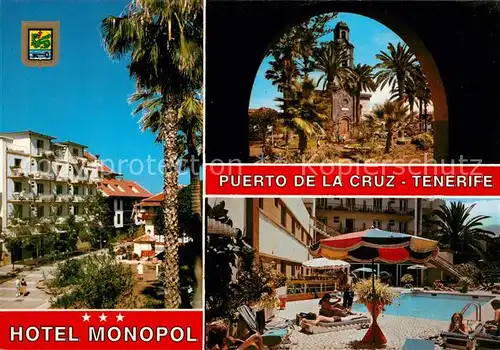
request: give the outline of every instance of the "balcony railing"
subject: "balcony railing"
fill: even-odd
[[[38,194],[36,197],[37,200],[44,202],[51,202],[56,200],[56,196],[53,194]]]
[[[368,229],[371,227],[359,228],[340,228],[340,226],[337,230],[342,234],[363,231]],[[393,226],[395,227],[382,227],[379,229],[386,231],[400,233],[412,234],[414,233],[413,231],[405,230],[399,230],[397,226]]]
[[[59,194],[56,196],[56,200],[59,202],[68,202],[73,201],[73,195],[69,194]]]
[[[318,231],[324,235],[329,236],[336,236],[340,234],[337,230],[327,225],[315,218],[311,218],[311,224],[313,229],[317,231]]]
[[[85,196],[80,194],[77,194],[73,195],[73,201],[76,202],[83,202],[85,197]]]
[[[16,192],[12,193],[12,200],[21,201],[23,201],[34,200],[35,196],[34,193],[28,192],[24,192],[24,191],[22,192]]]
[[[55,174],[47,172],[41,171],[35,171],[37,172],[33,172],[33,177],[34,179],[45,180],[55,180]]]
[[[361,204],[350,204],[342,203],[344,204],[321,206],[319,206],[318,209],[327,210],[347,211],[356,212],[364,212],[381,213],[401,215],[414,215],[414,208],[399,208],[391,206],[377,206]]]
[[[12,166],[11,168],[10,166],[11,173],[11,177],[24,177],[27,175],[21,167]]]

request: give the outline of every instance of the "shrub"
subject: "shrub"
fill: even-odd
[[[406,274],[401,278],[401,282],[405,284],[413,283],[414,281],[413,276],[410,274]]]
[[[49,287],[57,297],[52,302],[52,307],[59,308],[82,308],[95,309],[132,308],[137,307],[133,291],[134,282],[130,268],[126,265],[119,263],[111,255],[93,255],[78,259],[73,259],[57,266],[55,271],[56,278],[49,283]],[[75,268],[75,272],[70,271],[71,268]]]
[[[428,150],[433,147],[434,143],[434,140],[432,135],[428,133],[424,133],[416,135],[412,138],[412,144],[416,145],[417,150]]]
[[[382,304],[387,305],[391,305],[394,299],[398,297],[399,294],[395,292],[388,286],[382,283],[377,279],[375,281],[375,293],[373,293],[373,287],[371,279],[363,279],[355,284],[354,288],[357,295],[358,296],[357,303],[365,304],[370,303]]]
[[[460,292],[463,293],[467,293],[470,285],[471,283],[470,279],[465,277],[463,277],[459,279],[460,289],[461,287]]]

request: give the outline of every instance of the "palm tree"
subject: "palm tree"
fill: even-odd
[[[382,90],[387,83],[391,87],[391,91],[396,94],[397,98],[402,100],[406,97],[405,88],[409,80],[411,81],[413,78],[418,65],[418,62],[413,53],[411,53],[407,45],[405,44],[398,43],[396,47],[391,43],[389,43],[387,48],[389,52],[382,51],[376,55],[376,58],[381,61],[374,67],[379,70],[376,75],[378,85],[379,83]]]
[[[323,89],[330,91],[331,107],[331,119],[335,121],[335,98],[336,92],[342,88],[347,88],[352,80],[352,71],[348,64],[350,56],[345,45],[340,45],[332,43],[323,48],[316,59],[315,69],[320,70],[323,74],[317,83],[320,84],[323,80]],[[337,135],[339,131],[337,125],[336,129]]]
[[[301,153],[304,153],[307,148],[307,143],[308,137],[322,132],[321,122],[328,118],[326,116],[318,112],[317,105],[314,100],[314,93],[316,85],[313,80],[309,78],[305,78],[302,82],[296,82],[291,93],[291,97],[287,99],[281,98],[275,99],[287,105],[286,113],[290,116],[289,124],[298,135],[299,137],[299,149]]]
[[[418,101],[419,105],[419,113],[420,131],[427,131],[427,108],[429,103],[431,103],[431,92],[427,80],[425,76],[422,71],[422,73],[416,76],[415,83],[415,97]]]
[[[404,129],[409,123],[409,110],[402,100],[395,101],[387,100],[384,104],[375,106],[370,115],[367,116],[367,123],[372,131],[373,130],[375,134],[379,134],[386,133],[386,141],[385,152],[387,153],[391,152],[393,136],[400,130]]]
[[[436,237],[439,241],[441,246],[452,249],[456,255],[457,261],[462,262],[470,261],[473,259],[484,258],[486,253],[486,248],[485,244],[491,241],[495,233],[482,229],[483,221],[489,218],[489,216],[483,215],[472,216],[471,212],[475,205],[475,203],[468,207],[463,202],[452,202],[448,205],[441,205],[440,208],[433,212],[434,220],[432,220],[433,228],[430,234]]]
[[[363,91],[367,91],[374,92],[377,88],[377,84],[375,81],[375,76],[373,72],[373,67],[365,64],[359,64],[354,67],[352,74],[352,86],[350,90],[352,91],[354,98],[354,116],[356,125],[359,125],[361,117],[359,111],[360,100],[360,96]]]
[[[177,213],[178,171],[177,162],[179,150],[177,139],[179,124],[178,115],[182,105],[194,91],[200,91],[203,78],[203,2],[199,0],[188,1],[176,0],[166,2],[153,0],[131,1],[120,17],[110,16],[104,19],[101,24],[106,49],[111,57],[119,59],[129,57],[131,61],[128,67],[130,76],[136,80],[137,92],[157,96],[161,101],[161,108],[158,112],[159,118],[158,129],[154,130],[163,144],[165,165],[164,178],[164,188],[165,200],[163,206],[165,222],[166,275],[165,290],[165,307],[170,308],[177,308],[179,304],[178,228],[178,217]],[[159,105],[156,98],[154,102]]]

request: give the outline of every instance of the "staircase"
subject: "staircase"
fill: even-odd
[[[432,264],[438,268],[439,268],[447,272],[452,275],[458,279],[462,278],[463,277],[467,277],[455,270],[454,266],[440,256],[438,256],[428,262]]]

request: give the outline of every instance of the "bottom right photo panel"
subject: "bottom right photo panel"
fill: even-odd
[[[500,198],[324,198],[276,198],[208,197],[206,201],[205,308],[208,349],[234,348],[243,349],[283,348],[294,349],[341,349],[383,347],[387,349],[500,349]]]

